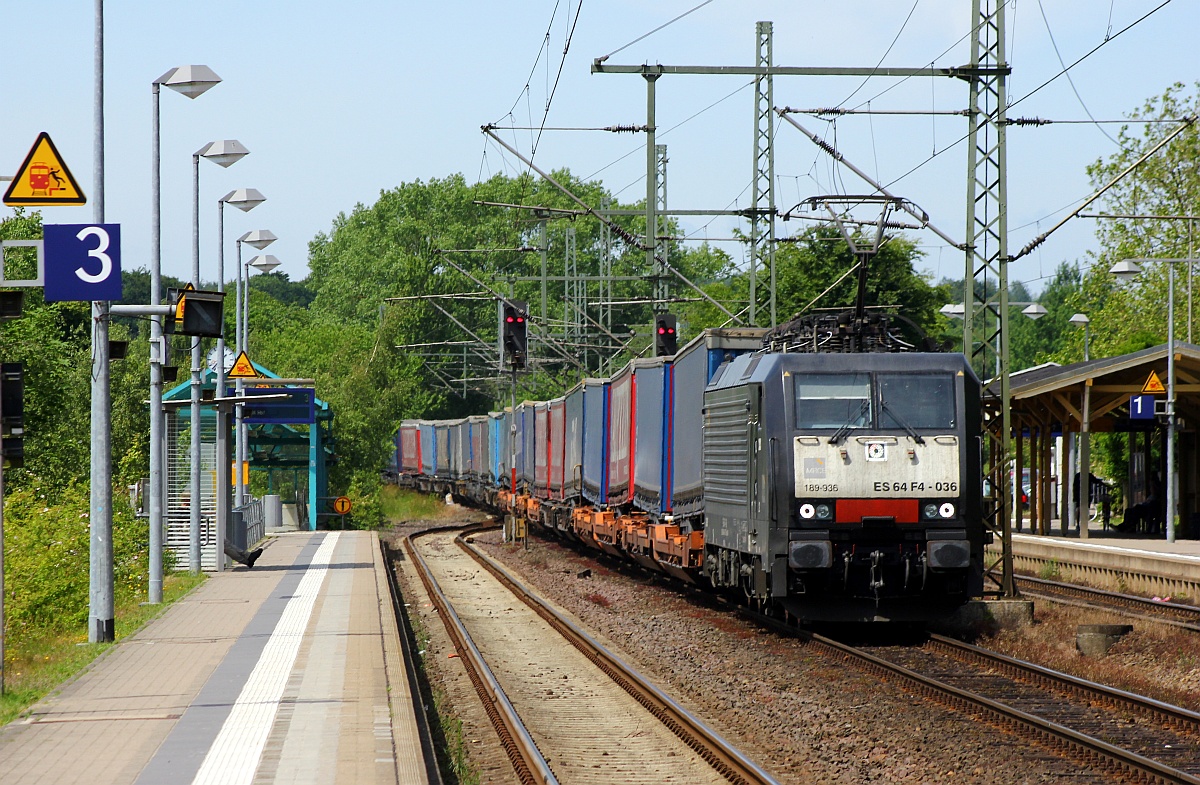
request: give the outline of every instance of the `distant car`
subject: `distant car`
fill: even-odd
[[[1030,480],[1029,469],[1023,471],[1023,478],[1020,498],[1022,505],[1028,506],[1029,502],[1030,487]],[[993,489],[990,478],[985,477],[982,485],[984,496],[989,498],[993,493]]]

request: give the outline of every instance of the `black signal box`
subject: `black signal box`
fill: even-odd
[[[660,313],[655,316],[655,327],[654,331],[655,351],[655,356],[674,356],[677,352],[677,319],[675,315],[667,313]]]
[[[164,320],[164,334],[174,333],[199,337],[220,338],[223,334],[223,304],[225,293],[212,291],[188,290],[170,290],[170,297],[176,308],[176,318],[168,318]]]
[[[524,369],[527,364],[527,342],[528,312],[527,303],[522,301],[509,300],[502,303],[501,322],[503,352],[510,366],[515,369]]]

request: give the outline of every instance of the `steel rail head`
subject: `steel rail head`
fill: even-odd
[[[491,557],[464,542],[461,534],[455,542],[562,634],[583,654],[656,717],[683,741],[730,781],[747,785],[779,785],[775,779],[726,740],[666,694],[630,665],[605,648],[591,636],[553,608],[528,591],[521,582]]]
[[[413,543],[414,538],[448,529],[459,530],[461,526],[436,528],[408,536],[404,539],[405,548],[414,563],[431,599],[435,604],[481,698],[485,709],[491,718],[517,774],[523,783],[542,785],[559,785],[556,777],[458,616],[441,589],[425,561]]]

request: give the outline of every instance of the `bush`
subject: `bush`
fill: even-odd
[[[74,482],[58,492],[42,489],[36,481],[5,495],[5,601],[7,630],[17,638],[24,632],[34,634],[86,624],[89,611],[90,536],[89,517],[90,500],[86,486]],[[145,592],[148,572],[148,522],[132,515],[126,499],[114,493],[113,537],[114,601],[139,596]]]

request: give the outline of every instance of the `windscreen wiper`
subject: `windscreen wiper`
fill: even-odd
[[[857,413],[853,415],[829,438],[829,445],[836,445],[843,441],[851,430],[856,427],[854,423],[865,414],[868,412],[870,403],[869,399],[864,399]]]
[[[881,399],[881,408],[888,413],[895,422],[900,425],[907,435],[911,437],[916,444],[921,445],[925,443],[924,439],[902,418],[900,414],[890,407],[885,400]]]

